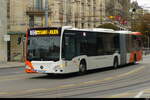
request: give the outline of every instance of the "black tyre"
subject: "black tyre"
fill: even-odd
[[[115,56],[113,67],[115,69],[117,69],[119,65],[118,60],[117,56],[116,58]]]
[[[80,75],[85,74],[87,70],[86,63],[85,61],[81,61],[79,68],[79,73]]]
[[[135,56],[134,54],[134,59],[133,64],[136,64],[137,60],[136,54]]]

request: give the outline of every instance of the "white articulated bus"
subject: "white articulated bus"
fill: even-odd
[[[28,73],[41,73],[50,74],[48,73],[62,74],[76,72],[84,73],[88,70],[112,66],[116,68],[120,65],[122,65],[130,63],[135,63],[136,61],[140,61],[142,58],[142,47],[141,34],[137,32],[138,33],[135,33],[127,31],[116,31],[109,29],[102,29],[98,28],[92,29],[79,29],[73,28],[70,26],[65,26],[63,27],[59,27],[37,28],[32,28],[27,31],[26,38],[26,66],[25,71]]]

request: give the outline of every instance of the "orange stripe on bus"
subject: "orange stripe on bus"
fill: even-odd
[[[31,62],[27,61],[24,63],[29,66],[30,67],[32,68],[30,69],[34,69]]]
[[[26,61],[25,64],[29,66],[31,69],[25,69],[25,72],[30,73],[37,73],[37,72],[32,70],[34,70],[32,63],[28,61]]]
[[[30,69],[25,69],[25,72],[28,73],[37,73],[37,72]]]

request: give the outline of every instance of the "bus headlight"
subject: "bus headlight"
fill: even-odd
[[[58,70],[63,68],[67,66],[67,65],[66,61],[64,64],[56,65],[54,68],[54,70]]]
[[[61,68],[66,67],[67,67],[67,61],[63,62],[65,63],[59,65]]]
[[[62,67],[60,68],[66,67],[66,64],[62,64],[58,66]]]

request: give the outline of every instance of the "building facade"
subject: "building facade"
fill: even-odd
[[[106,10],[105,8],[106,16],[110,17],[107,19],[107,20],[114,23],[115,25],[121,28],[125,29],[129,29],[129,28],[131,24],[131,13],[130,15],[129,11],[131,7],[131,0],[111,0],[111,3],[110,0],[106,0]]]
[[[101,23],[102,23],[103,18],[105,15],[105,0],[48,0],[48,7],[49,21],[48,19],[49,26],[59,26],[70,25],[74,27],[81,28],[89,28],[96,27]],[[30,21],[29,22],[30,27],[33,27],[44,26],[45,18],[45,0],[33,0],[32,3],[30,2],[31,5],[27,8],[27,12],[26,12],[29,17]]]
[[[7,41],[5,41],[5,37],[7,34],[7,0],[0,0],[0,64],[2,62],[6,62],[7,60]]]
[[[8,0],[8,4],[7,4],[9,9],[8,18],[8,24],[9,22],[8,29],[8,34],[10,34],[11,38],[9,45],[9,49],[10,53],[9,52],[9,57],[11,61],[16,61],[20,60],[23,61],[25,56],[24,53],[25,43],[24,39],[26,31],[29,27],[41,27],[45,26],[46,21],[50,27],[53,26],[57,26],[57,27],[66,25],[67,26],[72,26],[78,28],[90,28],[97,27],[102,24],[110,22],[110,21],[115,22],[114,20],[110,20],[107,16],[122,16],[122,18],[127,16],[128,10],[130,8],[125,5],[130,5],[130,0]],[[48,17],[47,22],[45,16],[47,13]],[[18,40],[22,41],[18,43]]]
[[[28,24],[28,20],[26,15],[26,11],[27,5],[29,5],[32,0],[8,0],[7,4],[8,12],[7,17],[8,15],[8,25],[7,30],[8,28],[8,33],[10,36],[10,42],[8,42],[8,55],[9,61],[24,61],[24,53],[25,43],[24,39],[26,31],[29,25]],[[18,41],[19,39],[20,41],[20,42]]]

